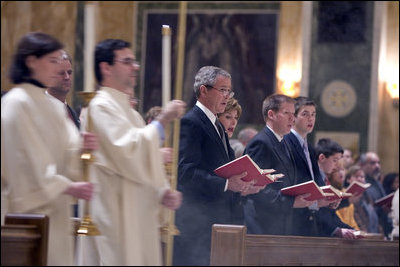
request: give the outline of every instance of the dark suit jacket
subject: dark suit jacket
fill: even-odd
[[[67,110],[71,116],[74,123],[79,130],[80,128],[80,120],[78,115],[73,108],[71,108],[67,103],[66,107],[67,105]]]
[[[294,167],[293,159],[288,156],[286,152],[282,147],[279,141],[268,127],[264,127],[249,143],[246,147],[244,153],[249,155],[262,169],[268,169],[272,168],[286,176],[273,183],[268,185],[261,191],[257,194],[249,195],[245,204],[245,222],[249,233],[258,234],[272,234],[283,235],[292,234],[293,208],[294,197],[290,196],[286,196],[280,193],[280,189],[286,187],[296,184],[296,171]]]
[[[213,124],[199,107],[195,106],[181,119],[180,141],[179,150],[178,183],[177,188],[183,195],[183,204],[176,212],[176,225],[180,232],[179,236],[175,237],[174,248],[174,265],[209,265],[210,254],[211,228],[213,224],[243,224],[243,211],[240,205],[240,195],[231,191],[224,191],[226,179],[216,176],[212,170],[236,158],[234,152],[227,141],[229,156],[227,155],[222,142]],[[225,138],[228,142],[228,137],[225,132]]]
[[[326,207],[318,209],[320,210],[314,216],[308,208],[294,209],[295,217],[297,221],[294,228],[294,235],[311,236],[330,236],[337,227],[342,228],[351,228],[350,226],[342,222],[336,214],[335,210]],[[292,132],[284,136],[284,138],[290,146],[292,150],[295,162],[295,166],[297,171],[298,183],[301,183],[312,179],[312,178],[304,152],[296,136]],[[315,182],[320,186],[326,185],[325,184],[319,169],[316,151],[312,145],[308,144]],[[312,220],[316,220],[316,226],[318,229],[313,229],[315,221]]]

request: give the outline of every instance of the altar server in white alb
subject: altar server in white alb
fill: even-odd
[[[85,264],[104,265],[161,265],[161,253],[159,228],[160,224],[159,213],[162,205],[171,209],[177,209],[180,205],[182,200],[181,193],[170,189],[168,184],[160,151],[160,143],[164,134],[164,126],[171,121],[182,116],[186,106],[183,101],[174,100],[168,103],[159,116],[153,122],[146,126],[142,116],[130,106],[130,98],[134,96],[134,88],[139,68],[128,42],[116,39],[107,39],[97,44],[95,51],[95,73],[97,81],[101,87],[94,98],[90,102],[86,113],[85,127],[90,127],[100,138],[99,150],[94,153],[95,161],[92,166],[92,176],[97,186],[95,194],[91,203],[91,215],[93,220],[97,225],[102,234],[92,239],[92,245],[85,242],[83,255]]]
[[[57,86],[61,81],[66,70],[61,63],[65,54],[62,44],[50,35],[34,31],[23,36],[19,43],[10,68],[10,79],[16,85],[1,99],[1,208],[2,224],[7,213],[36,213],[48,215],[49,219],[48,265],[73,265],[73,241],[71,220],[73,197],[89,200],[93,192],[93,184],[86,182],[78,182],[83,178],[80,161],[81,148],[91,150],[96,148],[97,140],[95,135],[87,133],[83,134],[83,144],[78,130],[68,116],[64,104],[59,101],[52,101],[49,96],[45,93],[47,88]]]

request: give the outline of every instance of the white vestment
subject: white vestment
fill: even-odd
[[[129,96],[117,90],[103,86],[90,103],[86,116],[90,121],[84,120],[85,129],[90,125],[92,131],[98,135],[100,142],[99,149],[94,153],[95,159],[91,167],[91,176],[97,186],[95,195],[90,206],[92,219],[99,229],[102,235],[94,237],[90,242],[85,242],[82,256],[85,264],[104,265],[161,265],[161,253],[159,228],[160,224],[160,202],[161,196],[168,185],[160,152],[160,139],[157,127],[153,125],[146,125],[140,114],[130,106]]]
[[[72,226],[70,218],[72,213],[71,209],[72,197],[63,193],[73,180],[81,179],[81,166],[79,158],[80,140],[79,133],[73,123],[68,118],[64,105],[59,101],[52,101],[45,93],[45,89],[31,84],[26,83],[18,85],[1,98],[1,189],[2,199],[1,208],[2,224],[6,213],[39,213],[48,215],[50,225],[48,251],[48,265],[73,265],[73,245]]]

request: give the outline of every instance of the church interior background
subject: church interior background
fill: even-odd
[[[261,129],[264,125],[261,113],[262,99],[273,93],[282,93],[295,97],[300,95],[311,97],[317,104],[317,121],[311,141],[315,143],[320,137],[329,137],[352,150],[355,155],[368,151],[376,151],[380,157],[383,173],[399,172],[399,1],[339,1],[335,2],[315,1],[224,1],[216,2],[206,1],[196,2],[188,1],[186,9],[186,26],[182,85],[183,91],[182,99],[188,104],[188,110],[195,102],[192,86],[195,73],[203,65],[214,65],[224,68],[232,74],[233,91],[244,111],[235,133],[247,125]],[[139,79],[135,91],[139,103],[138,110],[142,115],[152,106],[161,105],[161,60],[162,42],[161,27],[165,24],[170,25],[172,32],[171,59],[171,95],[174,96],[174,89],[176,69],[178,21],[180,2],[129,1],[1,1],[1,88],[6,91],[13,87],[6,76],[16,44],[23,34],[33,31],[43,31],[58,38],[72,57],[74,69],[74,84],[67,100],[76,108],[82,104],[75,92],[95,90],[93,67],[93,48],[98,41],[108,38],[117,38],[129,41],[141,66]]]

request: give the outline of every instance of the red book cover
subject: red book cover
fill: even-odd
[[[332,200],[348,198],[349,197],[353,195],[350,193],[343,192],[335,188],[331,185],[325,185],[327,186],[323,186],[319,187],[326,193],[330,193],[334,195],[330,196],[329,197],[328,195],[327,200]]]
[[[381,198],[376,200],[375,202],[375,206],[376,205],[384,207],[383,206],[390,208],[392,206],[392,202],[395,192],[393,192]]]
[[[276,171],[273,169],[264,170],[259,168],[259,166],[246,154],[238,158],[221,166],[214,170],[214,173],[219,176],[227,179],[234,175],[240,174],[246,171],[247,175],[241,179],[247,181],[255,180],[257,181],[255,185],[261,186],[275,182],[275,180],[284,176],[281,174],[270,174]]]
[[[333,196],[333,194],[329,193],[324,193],[322,189],[312,180],[308,181],[300,184],[298,184],[281,189],[281,193],[284,194],[294,196],[310,193],[311,194],[306,200],[312,201],[324,198],[329,196]]]
[[[348,193],[352,193],[354,195],[358,195],[363,193],[370,185],[369,183],[361,183],[357,181],[353,181],[347,188],[345,192]]]

